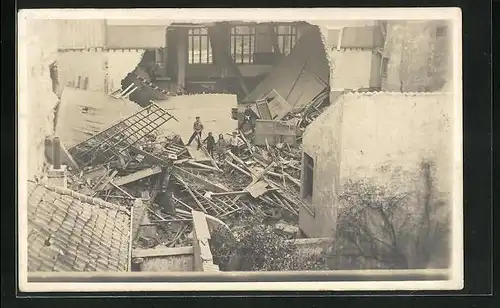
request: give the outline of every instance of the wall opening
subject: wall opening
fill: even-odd
[[[148,49],[139,64],[131,74],[139,76],[152,83],[153,90],[148,89],[152,85],[144,84],[129,98],[139,104],[147,103],[150,99],[162,100],[174,95],[212,93],[236,94],[239,101],[243,101],[251,93],[256,90],[285,59],[292,56],[304,63],[305,79],[319,79],[328,87],[329,81],[329,68],[328,61],[317,61],[313,59],[327,57],[321,39],[312,39],[309,48],[301,48],[301,52],[294,51],[304,36],[321,36],[315,33],[309,32],[310,28],[318,28],[306,22],[297,22],[277,23],[273,22],[249,23],[232,21],[217,23],[212,25],[198,24],[189,25],[171,24],[165,31],[165,47]],[[300,81],[294,82],[296,78],[290,77],[289,86],[301,88]],[[284,90],[282,95],[295,97],[288,91]],[[123,89],[130,85],[131,80],[127,80]],[[320,57],[317,50],[321,50],[324,55]],[[293,72],[289,75],[302,75],[297,72]],[[315,54],[305,61],[309,54]],[[318,70],[323,71],[328,73],[318,73]]]
[[[303,158],[303,171],[304,173],[302,185],[303,185],[303,191],[302,196],[305,200],[312,201],[313,194],[314,180],[314,159],[306,153],[304,151]]]

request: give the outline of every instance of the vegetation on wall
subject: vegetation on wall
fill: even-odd
[[[276,233],[272,226],[263,224],[257,221],[247,223],[245,228],[233,234],[223,228],[216,229],[212,232],[211,247],[215,264],[218,264],[222,271],[282,271],[305,270],[325,270],[326,266],[323,257],[319,255],[301,253],[295,244],[287,240],[286,236]]]
[[[433,180],[433,165],[429,162],[422,162],[420,172],[416,178],[417,182],[407,179],[408,183],[403,184],[399,181],[391,181],[383,186],[368,180],[352,180],[345,183],[343,192],[340,196],[341,207],[339,211],[336,240],[332,252],[339,267],[347,267],[342,262],[356,260],[354,267],[363,268],[391,268],[395,269],[418,268],[444,268],[448,267],[449,258],[448,239],[450,235],[450,228],[448,214],[448,206],[435,192]],[[405,189],[410,182],[413,189]]]

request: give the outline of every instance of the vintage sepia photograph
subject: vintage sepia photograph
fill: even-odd
[[[344,9],[233,9],[23,10],[18,17],[18,144],[19,154],[18,201],[18,267],[21,291],[314,290],[374,290],[459,289],[463,288],[461,10],[456,8]]]

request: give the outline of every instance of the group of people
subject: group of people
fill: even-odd
[[[187,146],[190,146],[192,142],[196,139],[197,143],[197,150],[201,149],[202,144],[206,144],[207,152],[214,158],[214,151],[219,158],[224,158],[227,150],[229,147],[233,154],[238,155],[239,153],[239,148],[241,141],[238,137],[237,132],[233,132],[229,140],[224,139],[224,134],[219,134],[217,142],[212,133],[213,132],[209,132],[207,137],[202,140],[202,134],[204,127],[198,115],[193,125],[193,133],[189,139]]]

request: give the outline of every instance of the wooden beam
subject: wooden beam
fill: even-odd
[[[229,52],[225,47],[226,41],[220,39],[217,32],[226,32],[221,30],[229,29],[226,25],[217,25],[215,26],[208,27],[208,33],[214,56],[221,64],[230,69],[239,82],[241,88],[246,96],[248,96],[249,92],[245,84],[243,76],[237,65],[231,56]]]
[[[189,187],[187,184],[180,176],[176,175],[175,176],[176,178],[184,187],[195,201],[199,207],[199,208],[203,210],[203,212],[207,213],[206,209],[204,207],[201,203],[197,198],[193,192]]]
[[[275,28],[274,24],[270,24],[268,27],[268,31],[273,45],[274,52],[281,55],[282,53],[279,46],[279,42],[277,34],[275,30]]]
[[[184,178],[188,178],[193,181],[197,182],[199,184],[204,186],[208,189],[215,192],[226,192],[230,191],[230,189],[222,185],[212,182],[194,174],[187,171],[182,168],[175,166],[173,167],[174,173],[178,174]]]
[[[137,181],[144,178],[157,174],[162,172],[162,168],[158,166],[138,171],[134,173],[118,178],[113,181],[113,185],[106,183],[106,189],[110,189],[115,185],[120,186]]]
[[[166,247],[151,249],[132,249],[132,258],[141,258],[164,257],[171,256],[188,255],[193,254],[193,246],[188,246],[184,247],[171,247],[173,248]]]
[[[140,149],[134,146],[130,146],[130,148],[132,151],[137,153],[140,154],[145,157],[145,159],[149,160],[149,161],[162,166],[166,166],[169,165],[169,162],[154,155],[146,151]]]
[[[189,160],[185,162],[187,163],[201,168],[203,168],[214,171],[219,172],[223,172],[223,170],[216,168],[212,166],[208,166],[197,162],[193,160]]]

